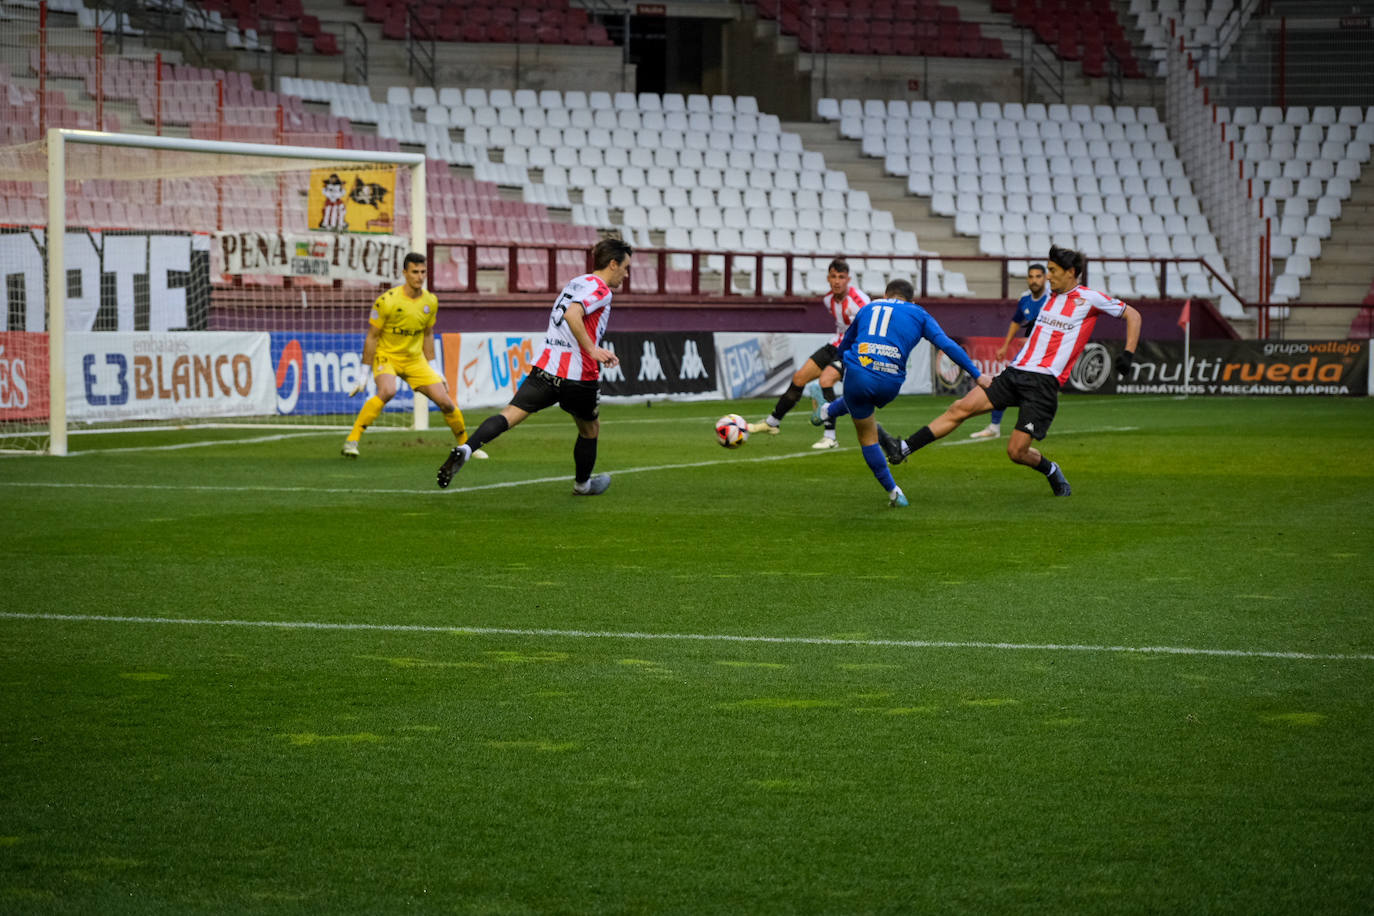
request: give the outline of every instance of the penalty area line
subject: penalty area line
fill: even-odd
[[[936,649],[1226,657],[1311,661],[1374,661],[1374,653],[1321,653],[1275,650],[1253,650],[1168,646],[1142,646],[974,641],[872,639],[727,634],[623,632],[564,629],[451,626],[430,625],[224,619],[168,618],[133,616],[0,612],[0,619],[103,623],[339,631],[376,631],[406,633],[448,633],[460,635],[634,641],[678,641],[840,647],[910,649]]]

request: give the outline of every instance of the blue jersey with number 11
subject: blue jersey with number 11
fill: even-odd
[[[869,373],[877,377],[904,380],[908,357],[917,344],[924,338],[940,349],[975,379],[981,372],[962,348],[946,335],[934,318],[919,305],[899,299],[874,300],[861,309],[847,329],[840,346],[847,373],[853,371]]]

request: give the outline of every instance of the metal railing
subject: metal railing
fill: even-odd
[[[435,86],[436,52],[437,37],[434,30],[418,16],[418,6],[411,6],[406,9],[405,48],[407,71],[418,84]]]
[[[357,22],[336,22],[322,23],[322,25],[337,26],[339,30],[340,46],[342,61],[342,82],[368,86],[369,60],[368,37]]]
[[[1063,103],[1065,96],[1065,62],[1053,48],[1041,41],[1032,29],[1022,29],[1023,100],[1050,103]]]
[[[1215,43],[1186,45],[1200,61],[1216,63],[1211,70],[1204,66],[1204,76],[1214,76],[1215,102],[1228,106],[1351,105],[1367,106],[1374,103],[1374,31],[1371,13],[1337,16],[1315,4],[1277,6],[1272,12],[1262,0],[1240,0],[1236,8],[1245,14],[1218,35]]]
[[[794,277],[800,260],[809,263],[834,259],[835,253],[717,250],[676,248],[640,248],[635,252],[635,260],[624,291],[652,295],[682,295],[733,298],[768,298],[809,296],[815,291],[794,289]],[[435,248],[462,252],[463,284],[457,288],[434,287],[449,292],[478,293],[480,272],[504,272],[507,280],[506,293],[556,293],[565,281],[558,271],[568,269],[568,263],[558,261],[559,253],[575,252],[590,271],[590,253],[584,244],[535,244],[487,241],[430,239],[431,264],[435,264]],[[1172,299],[1185,294],[1170,295],[1171,276],[1184,276],[1182,265],[1192,265],[1218,287],[1244,305],[1249,306],[1232,283],[1205,258],[1118,257],[1089,259],[1085,273],[1084,284],[1102,290],[1101,264],[1120,264],[1129,268],[1147,263],[1162,295],[1158,298]],[[1010,265],[1035,259],[1022,257],[923,253],[867,259],[912,262],[917,266],[910,278],[919,298],[930,298],[933,278],[948,264],[999,264],[999,298],[1008,299],[1014,283],[1023,282],[1023,276],[1011,272]],[[547,270],[544,284],[521,283],[520,277],[535,265],[520,258],[522,253],[539,252],[539,267]],[[766,294],[764,274],[768,271],[782,274],[779,292]],[[669,289],[669,273],[684,275],[685,288]],[[647,285],[635,279],[636,270],[643,274],[647,265],[652,267],[653,278]],[[720,269],[707,267],[710,259],[720,259]],[[674,267],[674,259],[686,259],[687,267]],[[990,298],[971,296],[949,296],[948,298]]]

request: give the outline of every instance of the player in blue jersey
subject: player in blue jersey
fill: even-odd
[[[1041,309],[1049,299],[1050,294],[1046,286],[1046,273],[1044,265],[1036,263],[1029,266],[1027,274],[1028,292],[1022,294],[1002,344],[996,352],[995,359],[1002,360],[1006,355],[1019,330],[1028,337]],[[1000,423],[1005,410],[993,410],[988,427],[970,434],[971,439],[994,439],[1000,435]]]
[[[929,340],[986,388],[993,381],[990,376],[981,372],[961,347],[948,337],[929,313],[913,302],[914,290],[911,283],[896,278],[887,285],[883,299],[873,301],[861,309],[847,329],[839,347],[845,368],[845,394],[834,401],[820,404],[812,413],[812,424],[820,426],[828,419],[851,414],[865,462],[889,496],[889,504],[894,507],[907,507],[908,500],[893,479],[879,441],[879,429],[874,414],[876,409],[889,403],[897,396],[905,379],[907,359],[914,348],[922,339]]]

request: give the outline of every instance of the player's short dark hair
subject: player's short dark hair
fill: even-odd
[[[403,261],[403,270],[407,269],[412,264],[426,264],[427,260],[424,254],[416,252],[411,252],[406,255]]]
[[[598,242],[592,250],[593,262],[593,270],[601,270],[605,268],[612,262],[623,262],[633,255],[633,248],[621,238],[606,238]]]
[[[1047,272],[1044,264],[1039,263],[1035,263],[1028,266],[1028,271],[1038,270],[1043,273]]]
[[[829,263],[827,270],[848,274],[850,273],[850,268],[846,260],[840,258],[836,258]]]
[[[904,300],[909,302],[914,301],[915,292],[912,283],[904,279],[896,278],[889,281],[886,287],[884,294],[885,298],[895,298]]]
[[[1069,248],[1053,245],[1050,250],[1047,260],[1067,271],[1072,270],[1080,279],[1084,273],[1085,260],[1082,253]]]

